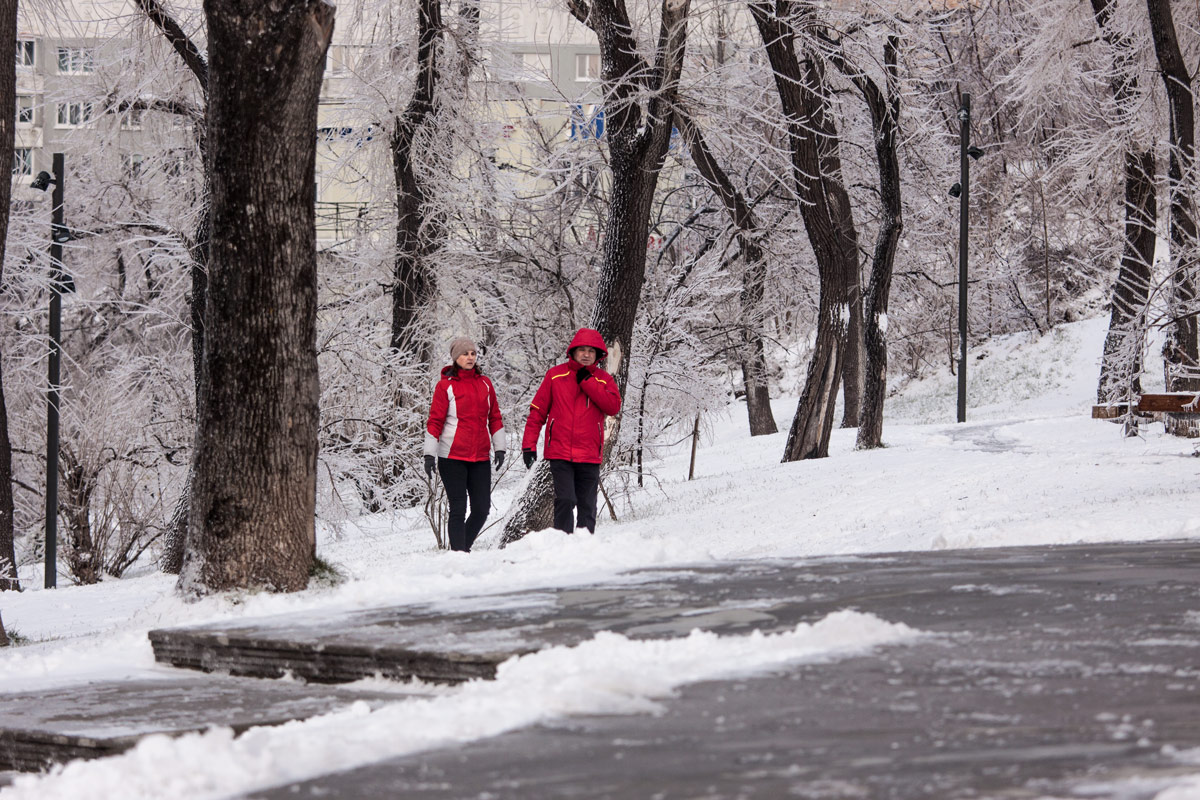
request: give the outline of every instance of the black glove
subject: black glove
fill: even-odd
[[[592,371],[586,367],[581,367],[577,370],[576,377],[577,381],[580,385],[587,379],[593,377]]]
[[[506,452],[502,450],[495,451],[495,457],[494,463],[495,469],[499,470],[501,468],[506,456]]]
[[[434,456],[430,455],[424,455],[424,469],[429,479],[432,479],[433,477],[436,466],[436,460]]]
[[[522,455],[524,463],[527,469],[530,469],[536,460],[536,451],[532,450],[524,450]]]

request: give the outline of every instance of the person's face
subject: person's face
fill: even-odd
[[[469,350],[458,357],[455,362],[459,368],[468,370],[474,368],[477,358],[476,350]]]
[[[574,355],[575,360],[581,365],[586,367],[591,366],[596,362],[598,353],[596,348],[588,346],[580,346],[575,348]]]

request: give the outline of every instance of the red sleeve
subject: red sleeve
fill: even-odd
[[[619,413],[622,401],[614,378],[607,373],[600,370],[595,370],[592,379],[583,381],[581,385],[584,392],[599,409],[607,416],[614,416]]]
[[[435,440],[439,438],[445,423],[448,406],[447,381],[443,379],[437,383],[434,392],[426,430]]]
[[[549,372],[547,372],[531,403],[522,441],[522,450],[536,450],[537,440],[548,414],[551,398],[551,394]]]
[[[488,428],[490,434],[494,434],[503,427],[502,419],[497,396],[492,382],[488,379],[487,383],[490,397],[489,427]]]

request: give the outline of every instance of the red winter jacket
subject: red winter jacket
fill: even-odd
[[[468,370],[459,369],[455,376],[451,365],[441,371],[442,377],[435,387],[425,437],[424,454],[459,460],[476,462],[489,460],[491,447],[498,451],[505,451],[505,434],[495,391],[491,381],[475,368]]]
[[[614,377],[597,366],[590,367],[593,377],[577,382],[577,372],[582,366],[571,357],[569,360],[548,370],[531,403],[522,443],[522,450],[536,450],[537,440],[543,425],[547,426],[542,457],[584,463],[601,463],[605,417],[620,413],[621,399]],[[599,332],[589,329],[580,329],[568,348],[568,355],[577,346],[591,346],[597,348],[600,359],[608,354]]]

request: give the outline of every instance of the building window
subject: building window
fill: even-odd
[[[32,176],[33,172],[33,152],[31,148],[14,148],[13,155],[13,167],[12,171],[14,176]]]
[[[92,117],[92,107],[91,103],[71,102],[57,105],[56,127],[80,127],[88,123]]]
[[[125,175],[129,179],[136,179],[141,173],[144,160],[144,155],[135,153],[131,154],[122,154],[122,164]]]
[[[576,81],[592,81],[599,80],[601,71],[601,58],[599,53],[581,53],[576,55]]]
[[[521,67],[526,78],[535,81],[548,81],[550,77],[551,62],[549,53],[526,52],[521,54]]]
[[[124,129],[132,129],[137,130],[142,128],[144,112],[144,108],[128,108],[121,117],[121,127]]]
[[[58,73],[90,73],[94,71],[94,63],[93,52],[92,48],[76,47],[59,47],[57,51],[58,57]]]
[[[16,99],[16,123],[23,125],[32,125],[34,122],[34,100],[33,96],[27,95],[18,95]]]
[[[16,66],[19,68],[31,68],[34,66],[35,50],[35,42],[31,39],[18,39],[16,42]]]
[[[344,75],[353,71],[355,64],[355,56],[354,47],[349,45],[331,45],[327,50],[326,73],[330,75]]]

